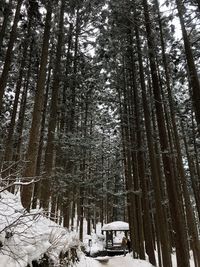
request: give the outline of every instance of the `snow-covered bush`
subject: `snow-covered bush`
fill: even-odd
[[[70,232],[44,216],[42,210],[31,210],[30,213],[23,208],[20,201],[20,195],[14,195],[5,190],[0,193],[0,267],[25,267],[29,264],[31,267],[32,262],[41,260],[44,256],[52,262],[54,267],[60,265],[60,261],[72,262],[78,258],[77,252],[80,246],[79,240],[77,234],[73,232]]]

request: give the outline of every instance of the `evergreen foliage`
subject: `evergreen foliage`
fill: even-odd
[[[98,222],[102,224],[116,220],[125,220],[129,222],[134,257],[144,259],[147,252],[151,264],[156,265],[154,248],[158,251],[158,267],[172,267],[171,254],[175,248],[178,266],[189,267],[189,251],[193,252],[196,267],[200,266],[199,224],[200,220],[200,170],[199,163],[200,123],[199,46],[200,38],[199,34],[200,4],[199,0],[182,1],[112,0],[9,0],[0,2],[0,160],[2,185],[12,185],[16,180],[22,182],[21,191],[22,204],[26,210],[40,206],[49,217],[70,229],[79,228],[80,239],[83,240],[83,219],[87,220],[89,235]],[[13,193],[17,189],[13,186],[8,186]],[[28,183],[34,179],[36,183]]]

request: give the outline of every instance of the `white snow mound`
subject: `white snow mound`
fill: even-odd
[[[21,204],[19,195],[14,195],[6,191],[0,192],[0,267],[25,267],[34,260],[38,260],[42,258],[45,253],[56,265],[58,262],[60,253],[68,251],[72,247],[79,247],[79,242],[77,233],[71,232],[48,219],[42,215],[42,210],[33,210],[29,213],[25,211]]]

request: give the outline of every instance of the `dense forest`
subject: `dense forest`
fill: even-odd
[[[189,267],[190,250],[194,257],[195,267],[200,267],[200,243],[199,239],[200,211],[200,87],[199,73],[200,35],[199,29],[200,19],[200,0],[194,0],[23,0],[0,0],[0,179],[0,186],[14,193],[20,188],[22,205],[28,211],[40,206],[48,217],[67,228],[73,229],[74,225],[79,226],[79,238],[83,240],[83,219],[87,220],[87,231],[89,235],[99,221],[102,224],[117,220],[129,221],[134,258],[145,259],[146,252],[152,265],[156,265],[155,248],[159,255],[157,263],[159,267],[172,267],[171,253],[176,251],[177,267]]]

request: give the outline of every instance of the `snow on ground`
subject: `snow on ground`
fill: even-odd
[[[73,247],[77,247],[81,246],[77,232],[70,232],[66,229],[51,221],[42,215],[42,210],[32,210],[31,213],[27,213],[23,208],[21,204],[19,195],[14,195],[6,191],[0,193],[0,267],[25,267],[34,260],[40,260],[45,253],[58,267],[59,256],[61,252],[65,252]],[[151,267],[153,266],[146,261],[133,259],[129,253],[125,257],[121,256],[109,257],[102,257],[97,259],[86,257],[79,249],[80,262],[74,264],[78,267]],[[101,233],[100,223],[97,227],[97,234],[93,231],[91,235],[86,235],[86,223],[84,226],[84,245],[86,250],[92,254],[98,251],[103,251],[105,244],[105,237]],[[172,255],[173,267],[177,267],[175,255]],[[120,232],[115,238],[121,240],[124,233]],[[192,259],[189,267],[194,267],[194,262]]]
[[[109,261],[101,262],[102,257],[99,261],[97,257],[97,259],[90,258],[83,256],[80,261],[76,266],[77,267],[118,267],[153,267],[151,264],[146,261],[133,259],[129,253],[126,257],[122,256],[108,257],[104,257]]]
[[[91,235],[84,235],[84,237],[83,244],[86,252],[90,253],[90,255],[92,255],[96,253],[105,249],[106,242],[105,241],[105,236],[101,234],[97,234],[94,232],[92,232]]]
[[[141,260],[133,259],[131,255],[132,254],[127,254],[126,257],[122,256],[108,257],[103,257],[91,258],[84,256],[82,256],[80,262],[75,266],[78,267],[154,267],[149,262]],[[172,261],[173,267],[177,267],[175,255],[172,255]],[[194,262],[191,258],[190,263],[190,267],[195,267]]]
[[[14,195],[6,191],[0,193],[0,267],[25,267],[34,260],[39,260],[45,254],[51,258],[56,265],[61,251],[64,252],[68,251],[72,247],[78,247],[79,245],[78,235],[73,232],[69,232],[64,228],[44,217],[41,210],[32,210],[30,214],[24,210],[21,204],[19,195]]]

